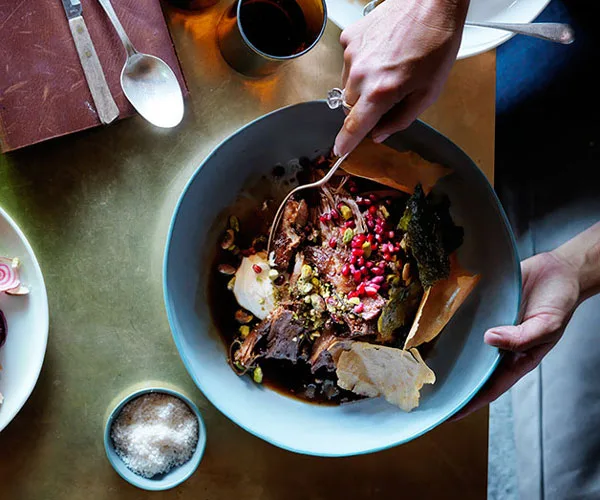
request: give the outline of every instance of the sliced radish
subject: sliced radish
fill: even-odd
[[[4,292],[9,290],[18,289],[21,284],[18,271],[19,265],[19,259],[15,258],[11,259],[3,257],[0,257],[0,292]]]

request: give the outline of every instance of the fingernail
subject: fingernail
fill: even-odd
[[[491,345],[495,345],[499,343],[503,340],[503,335],[501,331],[497,330],[489,330],[485,332],[484,337],[484,342]]]
[[[333,150],[333,154],[336,156],[341,156],[339,150],[339,148],[337,144],[335,144]]]
[[[389,139],[390,134],[381,134],[373,137],[373,141],[376,143],[381,143],[387,139],[388,137]]]

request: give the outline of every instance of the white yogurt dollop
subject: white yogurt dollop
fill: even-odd
[[[235,275],[235,282],[233,292],[240,306],[249,311],[255,316],[260,319],[264,319],[275,308],[276,296],[276,289],[268,274],[271,268],[265,254],[263,252],[243,258],[242,262]],[[260,272],[256,271],[260,268]]]

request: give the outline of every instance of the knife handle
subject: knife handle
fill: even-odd
[[[69,19],[69,25],[72,35],[84,72],[100,121],[104,124],[108,124],[115,120],[119,115],[119,110],[112,96],[104,75],[102,68],[82,16]]]

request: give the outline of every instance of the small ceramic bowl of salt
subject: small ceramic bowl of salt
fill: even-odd
[[[187,396],[168,388],[152,387],[134,391],[118,403],[111,412],[106,421],[104,436],[104,444],[109,462],[121,477],[138,488],[153,491],[170,489],[180,484],[191,476],[197,468],[202,458],[206,442],[206,432],[202,417],[196,405]]]

